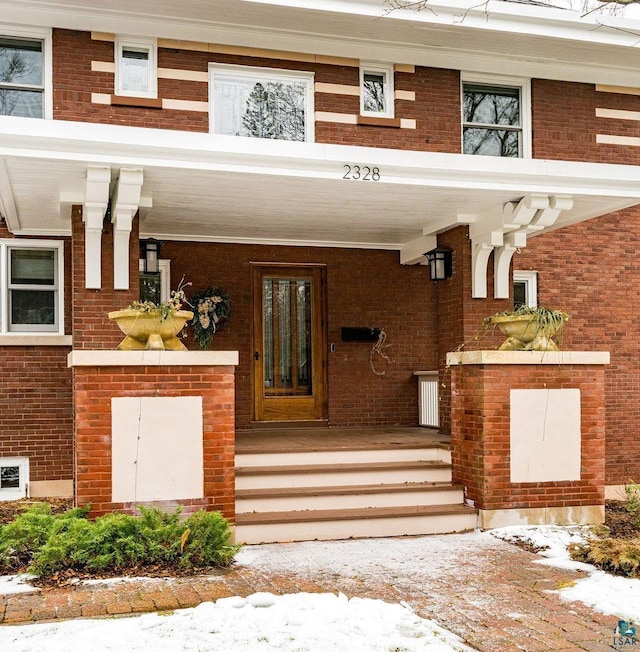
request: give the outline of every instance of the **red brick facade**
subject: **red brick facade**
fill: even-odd
[[[479,508],[485,510],[603,505],[605,439],[604,396],[604,367],[596,365],[455,365],[451,369],[452,409],[452,448],[453,480],[464,485],[467,497]],[[552,482],[510,483],[510,389],[560,389],[564,388],[579,389],[581,393],[581,464],[579,481]]]
[[[79,507],[91,503],[91,515],[95,517],[114,510],[134,513],[139,503],[112,503],[112,475],[111,398],[126,397],[203,396],[204,499],[172,501],[169,507],[183,505],[185,514],[200,509],[221,511],[224,516],[233,520],[235,513],[235,487],[234,464],[235,435],[234,424],[234,368],[221,366],[186,367],[173,365],[152,367],[74,366],[75,431],[76,466],[75,483],[76,500]]]

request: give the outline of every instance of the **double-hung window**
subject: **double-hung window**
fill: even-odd
[[[4,36],[0,35],[0,115],[11,116],[41,118],[45,117],[45,87],[44,40]]]
[[[522,80],[498,79],[490,80],[478,79],[463,79],[462,89],[463,154],[509,157],[531,157],[531,148],[528,82]]]
[[[116,52],[116,95],[123,96],[153,98],[157,98],[157,47],[155,41],[117,39],[115,44]]]
[[[294,141],[314,141],[313,73],[217,64],[210,64],[210,88],[211,130],[214,134]]]
[[[62,242],[27,240],[0,240],[0,259],[2,263],[0,271],[0,334],[35,333],[64,334],[62,303],[63,247]]]
[[[360,113],[364,116],[394,118],[394,71],[392,65],[362,63],[360,67]]]

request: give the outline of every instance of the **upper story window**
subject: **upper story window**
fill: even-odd
[[[462,90],[463,154],[511,157],[531,157],[530,117],[528,82],[521,80],[475,78],[463,78]]]
[[[211,130],[214,134],[295,141],[313,141],[313,73],[241,66],[210,64],[210,88]]]
[[[393,66],[389,65],[362,63],[360,67],[360,98],[361,102],[360,111],[362,115],[369,116],[393,118],[394,114],[394,86],[393,82],[394,76]]]
[[[44,41],[40,39],[28,39],[0,36],[0,115],[41,118],[45,117],[45,79],[44,56]]]
[[[116,39],[116,95],[157,98],[157,86],[156,41]]]
[[[57,241],[17,240],[0,240],[0,261],[2,262],[0,272],[0,334],[15,333],[39,333],[64,334],[62,301],[63,301],[62,283],[63,273],[62,261],[63,257],[63,244]]]

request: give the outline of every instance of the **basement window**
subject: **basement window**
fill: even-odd
[[[6,458],[0,458],[0,500],[15,500],[28,496],[29,472],[29,462],[27,457],[8,457]]]
[[[157,98],[157,47],[155,41],[125,40],[117,39],[116,44],[116,60],[115,93],[120,96],[151,98]]]

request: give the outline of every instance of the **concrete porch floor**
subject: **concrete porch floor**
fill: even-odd
[[[333,427],[279,428],[240,430],[236,432],[236,454],[271,452],[310,452],[330,450],[364,450],[374,448],[382,449],[411,448],[427,446],[450,447],[450,435],[439,433],[437,429],[425,427],[399,427],[393,426],[367,427]]]

